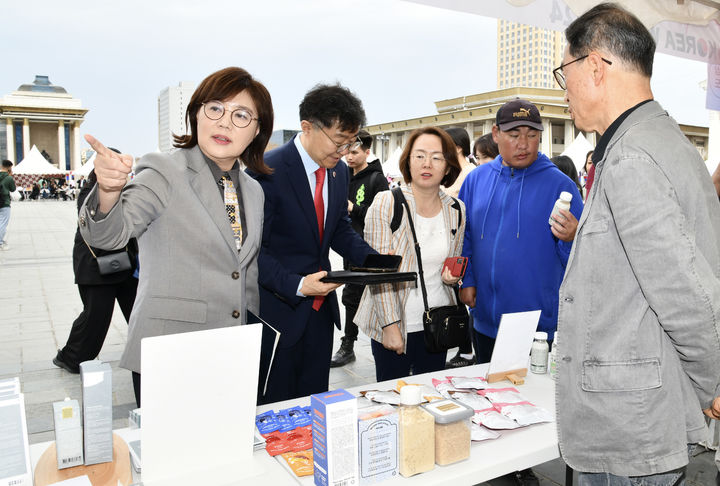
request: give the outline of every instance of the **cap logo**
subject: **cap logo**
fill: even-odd
[[[522,117],[530,117],[530,110],[525,108],[519,108],[520,111],[519,112],[515,112],[513,113],[513,117],[519,118]]]

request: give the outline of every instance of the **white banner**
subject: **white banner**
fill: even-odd
[[[627,8],[637,13],[644,12],[643,19],[650,25],[662,18],[681,18],[685,14],[684,18],[691,22],[707,24],[699,25],[667,20],[658,23],[650,28],[657,45],[657,52],[690,59],[720,64],[720,24],[708,14],[714,9],[692,3],[686,6],[678,5],[676,0],[666,0],[673,5],[657,5],[658,1],[637,1],[628,3]],[[591,5],[600,2],[587,0],[546,0],[407,0],[415,3],[512,21],[552,30],[563,31],[577,16],[568,4],[572,4],[574,8],[584,10]]]
[[[656,50],[663,53],[685,58],[716,64],[720,64],[720,25],[714,20],[706,25],[701,26],[668,21],[661,22],[650,30],[657,44]]]
[[[707,76],[706,105],[706,109],[720,111],[720,65],[707,63]]]

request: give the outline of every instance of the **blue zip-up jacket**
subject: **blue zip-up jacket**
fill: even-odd
[[[459,198],[465,203],[467,218],[463,254],[469,260],[462,287],[477,287],[476,306],[473,313],[475,330],[491,338],[496,338],[501,314],[542,309],[538,330],[547,332],[552,340],[557,326],[558,294],[572,245],[557,238],[552,234],[548,219],[556,201],[563,190],[572,194],[571,211],[579,221],[583,207],[582,199],[574,182],[564,174],[543,153],[538,153],[537,161],[525,169],[513,169],[503,165],[501,156],[471,171],[461,187]]]

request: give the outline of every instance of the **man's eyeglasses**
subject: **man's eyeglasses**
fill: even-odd
[[[239,108],[231,111],[231,118],[233,125],[239,128],[246,128],[254,120],[259,120],[259,118],[253,117],[250,112],[243,108]],[[205,115],[212,120],[220,120],[224,115],[226,110],[224,104],[219,101],[209,101],[202,104]]]
[[[556,81],[561,89],[565,90],[567,88],[566,81],[563,71],[563,68],[573,63],[583,60],[589,56],[589,54],[579,57],[560,66],[554,69],[552,72]],[[604,58],[600,58],[609,65],[613,65],[611,61]]]
[[[356,139],[355,141],[342,144],[335,142],[325,131],[319,123],[315,123],[316,127],[320,129],[325,135],[337,148],[336,153],[341,153],[346,151],[350,151],[359,148],[362,144],[362,140]]]

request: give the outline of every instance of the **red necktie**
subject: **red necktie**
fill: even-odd
[[[326,174],[326,169],[321,167],[315,171],[316,179],[314,198],[314,204],[318,225],[320,243],[322,244],[324,229],[324,208],[323,193],[322,189]],[[325,296],[315,296],[312,307],[316,311],[318,311],[324,301]]]

